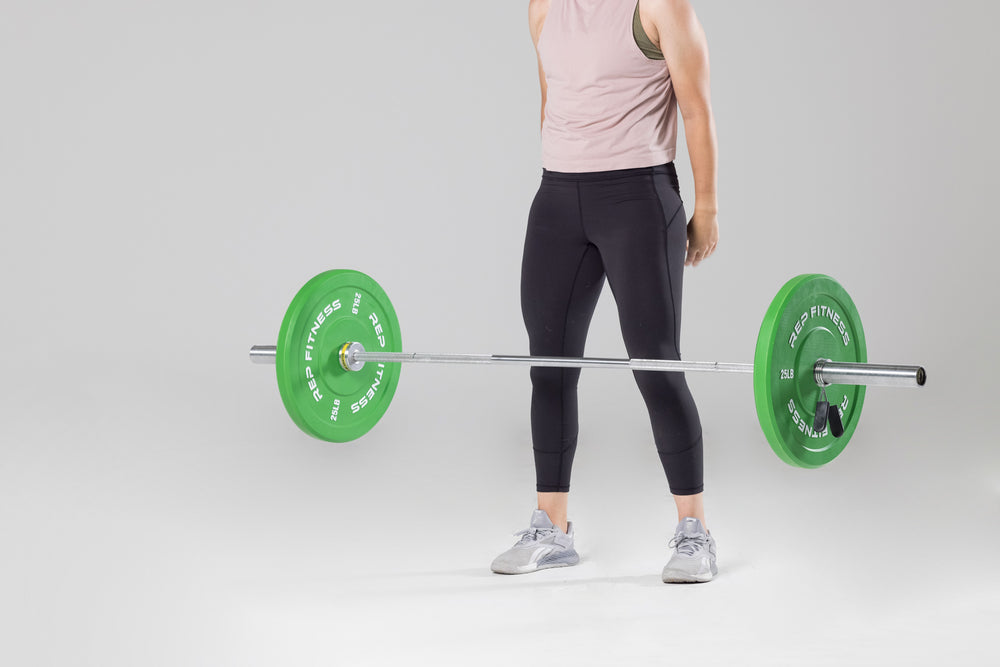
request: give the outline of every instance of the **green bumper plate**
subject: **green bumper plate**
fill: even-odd
[[[845,448],[858,424],[865,395],[865,386],[835,385],[825,388],[829,403],[840,407],[844,431],[840,438],[833,437],[828,427],[819,433],[812,430],[820,391],[813,374],[814,363],[821,358],[841,362],[867,362],[865,338],[858,311],[849,295],[834,279],[824,275],[806,274],[791,279],[779,291],[767,311],[758,336],[754,361],[754,393],[759,423],[771,447],[780,458],[791,465],[807,468],[817,468],[833,460]]]
[[[391,302],[376,281],[361,272],[349,270],[332,270],[317,275],[299,290],[285,314],[278,337],[276,360],[279,391],[288,414],[303,431],[319,439],[334,442],[345,442],[361,437],[376,424],[389,407],[399,380],[400,364],[367,363],[360,371],[347,371],[340,365],[339,352],[345,342],[360,342],[367,351],[399,352],[402,348],[399,323]]]

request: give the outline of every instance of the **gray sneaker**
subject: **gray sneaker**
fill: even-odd
[[[697,518],[686,517],[678,524],[675,534],[668,546],[673,547],[676,551],[663,569],[662,580],[666,583],[697,583],[710,581],[718,572],[716,561],[716,543]]]
[[[529,528],[514,534],[521,537],[513,547],[498,556],[491,565],[491,571],[501,574],[521,574],[547,568],[571,566],[579,563],[579,557],[573,546],[574,532],[572,522],[567,522],[568,534],[564,532],[553,524],[544,510],[534,510]]]

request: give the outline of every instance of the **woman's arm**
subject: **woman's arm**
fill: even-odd
[[[703,30],[688,0],[641,0],[640,13],[651,39],[663,52],[682,116],[694,180],[696,198],[694,212],[688,228],[688,249],[687,264],[696,266],[713,253],[718,242],[717,199],[717,144],[714,119],[710,99],[710,74],[707,41]]]
[[[537,52],[538,44],[538,40],[549,8],[550,0],[530,0],[529,5],[529,26],[533,42],[536,50],[536,57],[538,61],[538,71],[541,94],[541,123],[544,124],[547,87],[545,77],[540,58]]]

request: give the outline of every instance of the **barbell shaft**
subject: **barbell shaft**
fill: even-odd
[[[541,367],[582,368],[618,368],[643,371],[753,373],[753,364],[743,363],[633,359],[552,357],[473,354],[439,354],[356,351],[351,353],[350,362],[381,363],[416,363],[494,365],[517,365]],[[814,376],[817,383],[823,385],[857,385],[903,387],[921,387],[926,381],[925,369],[918,366],[887,365],[835,362],[819,359],[814,366]],[[276,363],[276,347],[256,345],[250,349],[250,358],[256,363]]]
[[[394,363],[436,363],[518,365],[540,367],[573,368],[619,368],[633,370],[680,372],[714,372],[753,373],[753,364],[737,363],[607,358],[585,358],[471,354],[387,353],[363,351],[352,353],[351,361]]]

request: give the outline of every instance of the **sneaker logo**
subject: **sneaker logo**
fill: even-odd
[[[529,561],[530,562],[535,562],[543,556],[553,548],[546,546],[536,548]]]

